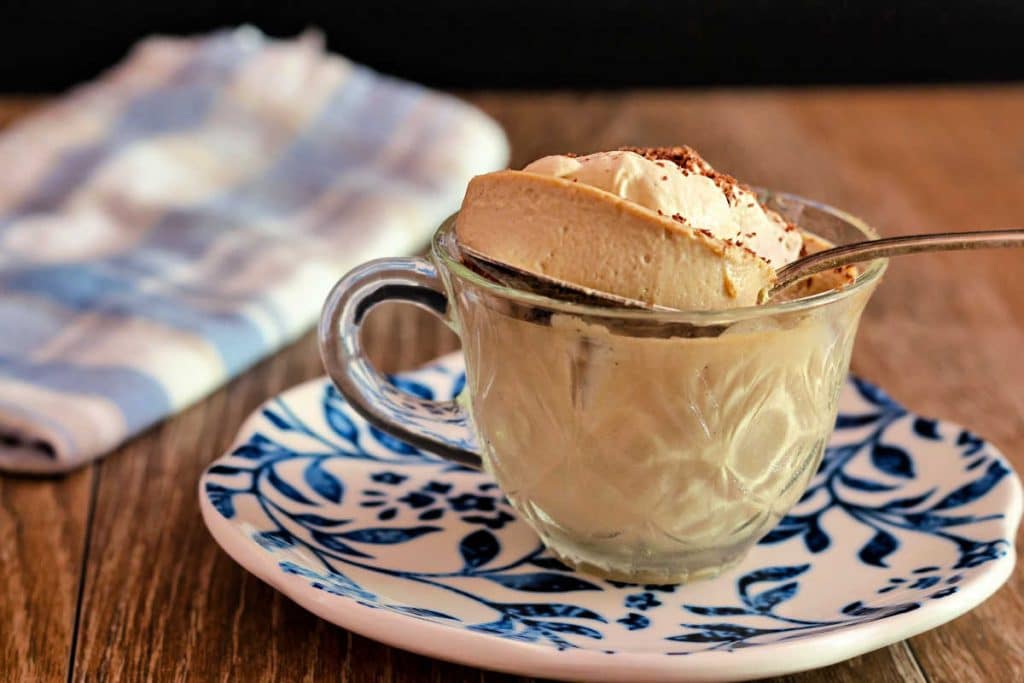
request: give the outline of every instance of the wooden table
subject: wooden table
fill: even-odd
[[[526,681],[441,662],[378,644],[316,619],[241,569],[212,542],[198,513],[196,481],[202,469],[228,445],[242,419],[267,397],[321,372],[312,337],[308,336],[183,413],[150,430],[101,461],[61,479],[0,478],[0,681],[108,680],[369,681]],[[750,182],[818,198],[861,215],[887,233],[1022,225],[1024,221],[1024,87],[947,89],[675,92],[632,92],[593,94],[468,94],[468,98],[502,122],[512,140],[515,167],[547,152],[600,150],[624,144],[659,145],[685,142],[701,150],[716,166]],[[896,261],[864,317],[853,368],[920,412],[958,421],[991,438],[1024,472],[1024,253],[1006,251],[918,257]],[[1006,586],[978,609],[934,631],[829,668],[783,679],[795,681],[1003,681],[1024,679],[1024,574],[1017,570]],[[455,338],[430,317],[407,308],[387,309],[373,315],[366,339],[376,361],[386,371],[410,368],[458,345]],[[34,101],[0,100],[0,123],[30,110]]]

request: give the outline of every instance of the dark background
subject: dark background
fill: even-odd
[[[325,31],[331,49],[383,71],[441,87],[521,88],[990,81],[1024,79],[1024,2],[1017,0],[861,0],[705,0],[527,0],[490,3],[483,0],[365,1],[351,4],[339,0],[213,1],[209,2],[122,0],[0,1],[0,92],[53,92],[85,79],[117,61],[138,38],[154,32],[186,34],[249,22],[273,35],[293,35],[312,25]]]

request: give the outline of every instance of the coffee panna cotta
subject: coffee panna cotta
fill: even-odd
[[[457,323],[473,340],[465,346],[469,407],[481,438],[485,467],[552,551],[567,564],[605,577],[653,583],[685,581],[713,575],[734,563],[796,502],[817,466],[836,411],[836,391],[847,368],[856,322],[869,291],[810,314],[749,315],[708,335],[637,334],[566,309],[535,320],[473,294],[473,304],[456,294]],[[775,281],[776,269],[829,243],[797,228],[763,205],[749,188],[714,170],[693,149],[628,149],[581,156],[542,157],[521,171],[508,170],[473,178],[455,224],[456,241],[494,260],[529,272],[654,305],[689,311],[726,310],[754,306]],[[857,271],[847,268],[806,279],[784,295],[802,296],[848,284]]]
[[[557,155],[540,158],[519,171],[509,170],[475,177],[470,183],[456,223],[458,242],[494,260],[518,269],[654,305],[681,310],[715,310],[755,305],[775,282],[775,271],[804,255],[828,247],[828,243],[804,232],[761,204],[754,192],[731,177],[716,171],[690,147],[630,148],[581,156]],[[788,294],[803,296],[850,283],[856,271],[849,267],[806,280]]]

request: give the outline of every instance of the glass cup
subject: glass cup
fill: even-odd
[[[736,563],[799,500],[819,464],[835,420],[838,396],[848,369],[859,316],[887,266],[883,259],[868,264],[849,287],[791,301],[715,312],[654,312],[583,305],[506,287],[482,277],[462,263],[454,233],[454,216],[443,224],[433,238],[430,260],[411,258],[377,260],[359,267],[340,280],[326,302],[319,329],[321,352],[328,374],[355,410],[375,426],[411,444],[461,464],[486,470],[555,556],[569,566],[612,579],[643,583],[672,583],[713,576]],[[434,312],[460,336],[466,363],[467,387],[456,401],[428,401],[400,391],[368,363],[361,347],[360,326],[368,310],[382,301],[405,301]],[[790,195],[762,192],[762,202],[802,228],[838,245],[877,237],[865,223],[838,210]]]

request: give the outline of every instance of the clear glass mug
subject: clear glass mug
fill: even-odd
[[[580,570],[619,580],[646,583],[671,583],[712,576],[736,563],[799,500],[819,464],[835,420],[838,395],[847,372],[859,317],[885,268],[884,259],[868,264],[849,287],[789,302],[717,312],[655,312],[586,306],[501,286],[468,269],[460,260],[452,217],[442,225],[433,238],[430,260],[411,258],[376,260],[353,270],[336,285],[326,301],[319,329],[321,354],[328,374],[355,410],[380,429],[443,458],[490,472],[515,508],[561,561]],[[368,363],[361,347],[360,326],[368,310],[381,301],[405,301],[425,308],[442,318],[461,338],[467,373],[466,389],[456,401],[427,401],[398,390]],[[761,199],[789,220],[837,245],[877,237],[865,223],[836,209],[788,195],[765,192]]]

